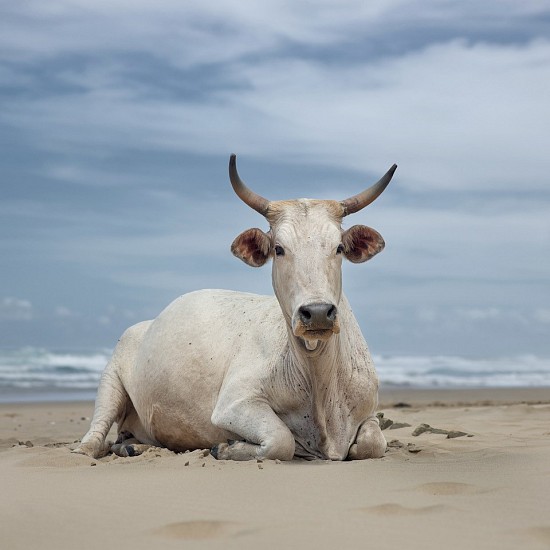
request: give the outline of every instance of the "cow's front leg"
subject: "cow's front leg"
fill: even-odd
[[[213,412],[212,419],[213,424],[240,437],[244,441],[235,441],[227,443],[220,443],[212,448],[212,454],[215,458],[225,460],[240,460],[265,459],[293,460],[295,448],[294,437],[288,428],[265,401],[256,401],[244,399],[231,402],[228,406],[224,406],[223,402],[218,404]]]
[[[384,456],[387,446],[386,440],[380,428],[377,416],[370,416],[360,427],[355,441],[350,448],[348,455],[348,459],[355,460],[360,460],[370,458],[380,458]]]

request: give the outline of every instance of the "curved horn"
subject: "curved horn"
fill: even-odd
[[[382,178],[376,183],[362,192],[340,202],[344,210],[343,216],[354,213],[362,209],[374,201],[385,189],[391,180],[398,165],[394,164]]]
[[[232,186],[235,192],[243,202],[261,214],[265,216],[269,206],[269,201],[249,189],[240,178],[237,171],[236,162],[236,155],[231,153],[229,164],[229,175]]]

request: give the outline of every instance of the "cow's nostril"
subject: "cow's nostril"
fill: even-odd
[[[334,321],[336,317],[337,309],[335,305],[331,306],[327,313],[327,317],[330,321]]]
[[[307,306],[302,306],[299,311],[301,319],[304,322],[310,321],[312,316],[310,311]]]

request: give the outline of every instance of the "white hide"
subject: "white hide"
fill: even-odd
[[[222,290],[204,290],[184,295],[173,302],[153,321],[144,322],[128,329],[122,337],[102,377],[91,427],[76,451],[98,457],[105,451],[105,438],[113,422],[118,422],[118,432],[129,432],[141,443],[164,446],[176,451],[214,447],[214,454],[221,459],[279,458],[287,461],[295,456],[337,460],[383,456],[386,444],[376,418],[378,382],[366,343],[341,288],[341,218],[333,215],[333,202],[300,200],[278,203],[278,214],[270,218],[269,253],[273,260],[273,282],[276,298]],[[300,306],[321,301],[335,304],[338,308],[337,329],[319,338],[309,338],[299,327],[297,312]],[[273,252],[275,245],[284,248],[284,255],[276,256]]]

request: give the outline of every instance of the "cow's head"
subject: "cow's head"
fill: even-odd
[[[272,281],[274,290],[285,317],[294,335],[302,339],[306,347],[311,350],[316,349],[318,342],[327,340],[340,330],[338,310],[342,289],[341,265],[343,257],[355,263],[367,261],[384,248],[384,241],[380,234],[370,227],[357,225],[343,231],[341,224],[343,217],[360,210],[376,199],[389,183],[396,168],[395,164],[376,184],[359,194],[343,201],[301,199],[286,201],[268,201],[248,188],[239,177],[236,166],[236,155],[231,155],[229,166],[230,179],[235,192],[244,202],[264,216],[271,226],[267,233],[257,228],[249,229],[240,234],[234,241],[231,248],[233,254],[251,266],[260,267],[273,257]]]

